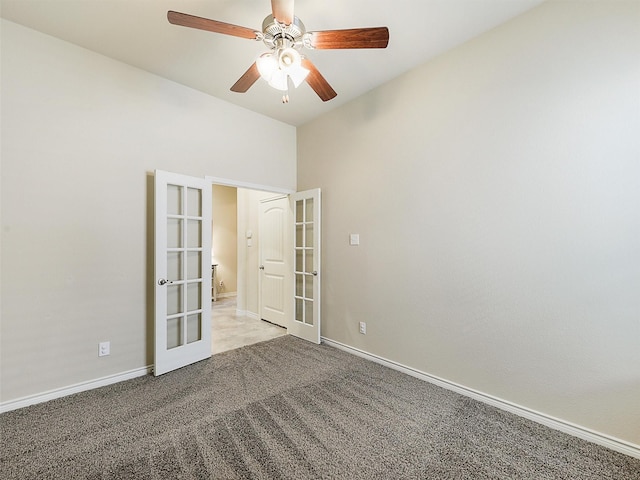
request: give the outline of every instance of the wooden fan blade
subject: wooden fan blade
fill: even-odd
[[[170,23],[187,27],[195,28],[212,32],[219,33],[249,39],[257,39],[256,31],[252,29],[209,19],[169,10],[167,16]]]
[[[255,61],[249,68],[238,80],[231,88],[231,92],[232,91],[239,93],[243,93],[247,92],[250,87],[257,81],[260,76],[257,66]]]
[[[360,28],[340,30],[333,30],[309,32],[309,36],[312,47],[318,49],[349,49],[372,48],[386,48],[389,41],[389,31],[387,27],[373,27],[369,28]]]
[[[272,10],[273,17],[280,23],[287,25],[289,25],[293,22],[294,16],[294,0],[271,0]]]
[[[310,71],[305,80],[324,102],[336,98],[337,94],[311,61],[305,58],[302,61],[302,66]]]

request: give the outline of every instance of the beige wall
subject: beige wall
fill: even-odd
[[[2,287],[0,369],[2,403],[137,369],[152,364],[153,266],[152,176],[155,168],[203,178],[207,175],[295,190],[295,132],[294,128],[10,22],[2,21],[1,110],[2,125],[1,230]],[[111,340],[111,356],[97,358],[98,342]],[[280,153],[266,162],[261,149],[266,142]]]
[[[218,294],[235,294],[237,289],[237,188],[219,185],[212,185],[212,246],[213,262],[218,264],[217,270]],[[218,284],[223,281],[223,287]]]
[[[640,445],[640,134],[640,2],[549,2],[298,129],[298,189],[323,188],[323,336],[533,410]],[[349,246],[349,233],[360,233],[360,247]],[[358,334],[358,321],[367,321],[367,335]]]
[[[556,2],[549,2],[309,124],[298,129],[299,189],[323,188],[323,336],[523,406],[640,445],[640,370],[640,252],[640,179],[639,19],[638,2]],[[152,261],[151,175],[154,168],[295,190],[295,129],[14,24],[2,20],[2,131],[1,160],[2,282],[0,372],[2,402],[140,368],[151,363]],[[253,285],[238,302],[239,308],[257,312],[257,280],[257,254],[239,234],[238,281]],[[284,154],[265,163],[257,149],[267,141]],[[98,359],[97,342],[112,341],[112,355]],[[238,208],[251,212],[259,203],[238,195]],[[348,233],[360,233],[361,246],[349,247]],[[367,321],[367,336],[357,334],[357,321]],[[253,219],[237,226],[243,235]]]

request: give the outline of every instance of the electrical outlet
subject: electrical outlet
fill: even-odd
[[[359,332],[362,334],[366,334],[366,322],[359,322]]]
[[[222,287],[224,286],[224,284],[222,280],[219,281],[219,286]]]
[[[100,342],[99,345],[98,356],[106,356],[110,355],[110,343],[111,342],[108,341],[104,342]]]

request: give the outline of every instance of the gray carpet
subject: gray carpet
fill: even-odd
[[[1,440],[0,477],[4,479],[254,479],[305,478],[386,479],[640,479],[640,461],[586,442],[329,347],[313,345],[291,337],[283,337],[222,354],[158,378],[144,377],[0,415]]]

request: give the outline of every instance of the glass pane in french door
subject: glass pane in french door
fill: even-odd
[[[176,185],[167,185],[167,215],[178,215],[182,213],[182,195],[183,187]]]
[[[202,336],[202,330],[201,313],[193,314],[187,317],[187,337],[186,342],[190,343],[201,340]]]
[[[295,296],[295,311],[294,320],[309,325],[313,325],[313,313],[314,291],[313,287],[315,279],[314,273],[316,269],[315,264],[313,238],[314,233],[313,216],[313,199],[303,199],[295,202],[295,207],[294,217],[296,221],[295,230]]]
[[[170,283],[167,287],[167,316],[166,323],[167,349],[172,349],[202,339],[202,310],[203,306],[201,261],[202,257],[202,190],[169,184],[167,188],[167,279]]]
[[[182,344],[181,337],[181,317],[171,318],[167,320],[167,349],[172,349],[178,347]]]

